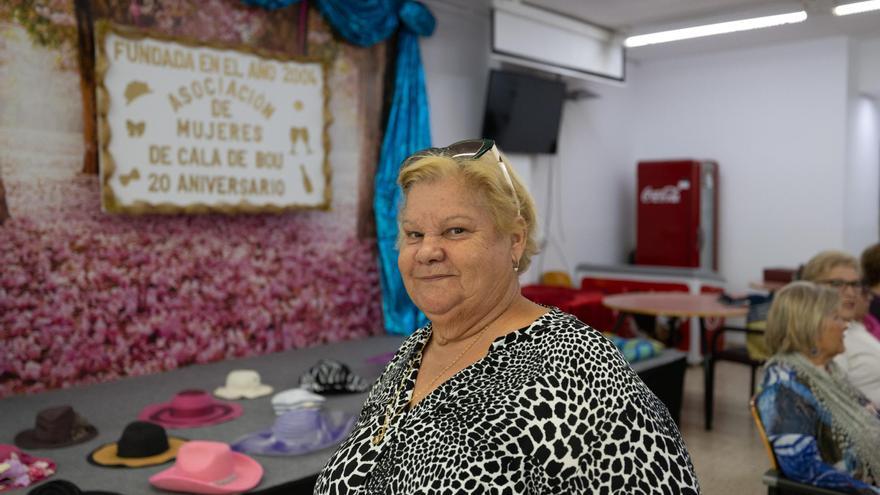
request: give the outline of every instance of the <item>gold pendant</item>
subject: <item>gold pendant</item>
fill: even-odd
[[[372,437],[372,442],[374,446],[376,446],[380,443],[381,443],[384,437],[384,432],[385,434],[384,428],[377,433],[377,434]]]

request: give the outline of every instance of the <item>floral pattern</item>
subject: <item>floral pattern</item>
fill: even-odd
[[[81,198],[80,205],[65,204],[63,215],[50,206],[45,217],[16,216],[16,204],[10,204],[14,216],[0,227],[0,324],[5,333],[0,355],[0,397],[10,395],[162,371],[190,364],[254,355],[367,336],[381,332],[380,298],[374,241],[360,241],[344,231],[349,211],[296,213],[278,216],[193,216],[128,218],[107,216],[99,212],[97,178],[81,177],[64,184],[7,181],[8,196],[23,204],[33,204],[42,196]]]
[[[252,45],[271,50],[287,52],[294,48],[293,33],[287,32],[299,6],[293,5],[284,9],[272,11],[246,5],[239,0],[113,0],[93,4],[93,15],[118,23],[197,40]],[[77,69],[77,26],[73,0],[3,0],[0,4],[0,21],[14,22],[25,28],[35,45],[58,50],[58,67],[72,72]],[[311,15],[310,24],[324,24],[318,15]]]
[[[37,45],[58,50],[58,54],[56,62],[59,68],[66,70],[74,70],[77,66],[76,52],[77,48],[77,31],[72,0],[4,0],[0,5],[0,21],[13,21],[24,27],[32,41]]]

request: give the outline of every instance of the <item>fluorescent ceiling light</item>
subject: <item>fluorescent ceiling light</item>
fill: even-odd
[[[769,27],[787,24],[799,23],[807,19],[807,14],[804,10],[796,12],[744,19],[671,30],[629,37],[624,41],[625,47],[635,47],[707,36]],[[880,0],[871,0],[876,3]]]
[[[880,10],[880,0],[869,0],[847,4],[835,6],[832,12],[836,15],[840,16],[860,13],[877,10]]]

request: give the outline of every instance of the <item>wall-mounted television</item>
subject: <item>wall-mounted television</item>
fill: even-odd
[[[566,87],[563,82],[522,73],[500,70],[491,70],[489,80],[482,132],[483,137],[494,139],[503,152],[514,153],[555,154],[557,150],[558,133],[563,105],[565,99]]]

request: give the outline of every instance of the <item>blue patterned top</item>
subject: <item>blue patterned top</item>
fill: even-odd
[[[857,479],[860,475],[859,463],[853,452],[840,450],[833,438],[830,413],[817,400],[807,385],[799,379],[790,367],[778,364],[771,364],[766,368],[761,392],[757,399],[757,407],[780,468],[785,476],[795,481],[848,493],[865,494],[880,494],[880,490]]]

